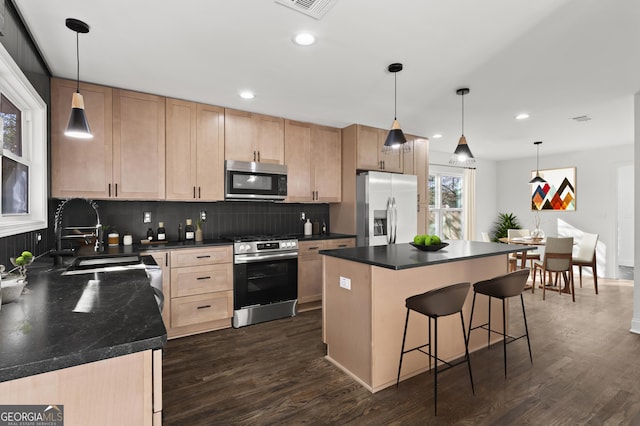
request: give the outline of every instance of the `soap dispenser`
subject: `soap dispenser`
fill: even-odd
[[[313,224],[310,221],[310,219],[307,219],[305,224],[304,225],[304,234],[305,236],[309,236],[312,235]]]

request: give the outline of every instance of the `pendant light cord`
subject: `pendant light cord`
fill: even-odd
[[[80,64],[79,57],[79,32],[76,32],[76,36],[77,58],[77,93],[79,93],[79,68]]]
[[[461,97],[462,109],[462,115],[461,113],[462,121],[462,135],[464,135],[464,95],[463,93]]]
[[[394,72],[394,121],[397,120],[397,72]]]

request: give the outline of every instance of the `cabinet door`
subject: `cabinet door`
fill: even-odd
[[[403,154],[403,170],[404,174],[417,176],[418,190],[418,203],[427,203],[427,187],[428,165],[428,139],[409,135],[407,135],[407,139],[412,138],[406,143],[411,143],[411,151]]]
[[[222,291],[220,292],[210,293],[176,298],[172,298],[171,302],[172,320],[171,327],[181,327],[199,324],[211,321],[222,320],[233,317],[233,291]]]
[[[224,126],[224,109],[219,107],[198,104],[197,109],[197,155],[194,168],[197,174],[197,200],[210,201],[224,200],[224,149],[225,145]]]
[[[337,239],[329,240],[325,241],[325,249],[329,250],[330,249],[335,249],[344,248],[355,247],[355,242],[356,244],[355,238],[343,238],[341,239]]]
[[[196,195],[196,169],[195,165],[197,160],[196,125],[197,108],[195,103],[172,99],[166,99],[166,200],[193,200]]]
[[[320,126],[313,126],[311,137],[311,161],[314,172],[312,176],[313,180],[312,186],[316,192],[316,201],[326,203],[332,202],[336,203],[341,201],[341,133],[340,129]]]
[[[360,125],[358,125],[356,129],[357,153],[356,168],[364,170],[381,170],[381,165],[379,162],[379,154],[378,129],[376,128]]]
[[[428,223],[427,225],[428,217],[428,204],[418,204],[418,208],[417,221],[418,219],[417,228],[417,234],[426,234],[428,229]]]
[[[299,303],[307,303],[316,301],[322,299],[322,257],[318,252],[324,248],[324,243],[320,241],[299,242],[298,273],[298,299]]]
[[[158,96],[122,90],[113,90],[113,138],[115,197],[125,199],[162,200],[165,196],[165,98]]]
[[[387,172],[391,172],[402,173],[403,170],[402,165],[403,153],[400,151],[390,154],[382,153],[382,148],[386,140],[389,130],[382,129],[378,129],[378,146],[379,160],[382,161],[382,170]]]
[[[312,193],[312,176],[313,172],[312,167],[312,162],[316,160],[312,153],[312,125],[306,123],[302,123],[286,120],[285,125],[285,163],[288,169],[287,195],[287,201],[294,202],[305,202],[313,200]]]
[[[252,118],[256,129],[257,138],[256,143],[258,154],[258,161],[267,163],[284,164],[284,119],[275,117],[257,114],[253,114]]]
[[[72,95],[76,90],[76,82],[53,78],[51,82],[51,156],[52,196],[60,198],[75,197],[98,199],[109,198],[109,186],[112,182],[112,88],[80,83],[80,91],[84,99],[85,111],[93,137],[92,139],[77,139],[64,136],[70,113]]]
[[[415,175],[414,156],[415,151],[414,142],[416,138],[414,135],[405,134],[407,139],[407,143],[411,146],[410,152],[404,153],[403,158],[403,174],[411,175]]]
[[[229,109],[225,109],[225,123],[224,121],[225,137],[224,143],[225,149],[225,160],[252,161],[257,161],[257,149],[254,144],[257,137],[257,130],[254,125],[251,113]]]
[[[173,298],[228,290],[233,290],[233,265],[229,263],[225,264],[221,264],[175,268],[171,269],[171,294]]]

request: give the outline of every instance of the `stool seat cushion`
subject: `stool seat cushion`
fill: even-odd
[[[412,296],[406,299],[406,307],[422,314],[430,317],[447,316],[461,311],[468,293],[470,286],[468,281],[463,283],[455,284],[429,291],[422,294]]]
[[[529,269],[522,269],[517,271],[495,278],[478,282],[474,284],[474,292],[501,299],[512,297],[521,294],[526,284],[529,274]]]

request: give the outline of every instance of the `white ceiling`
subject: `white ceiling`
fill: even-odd
[[[461,98],[454,93],[458,87],[470,87],[470,94],[465,97],[465,134],[475,157],[494,160],[536,156],[533,141],[542,140],[541,155],[603,146],[633,143],[633,94],[640,91],[640,0],[623,0],[338,0],[320,21],[269,0],[191,0],[184,2],[161,0],[75,0],[53,1],[14,0],[54,76],[76,79],[76,34],[65,27],[65,18],[72,17],[88,22],[92,31],[80,37],[80,80],[339,127],[356,122],[388,129],[393,119],[394,76],[385,70],[390,63],[403,62],[404,70],[397,74],[397,116],[405,132],[429,137],[432,150],[448,152],[454,149],[461,132]],[[301,29],[314,33],[319,41],[307,48],[292,44],[291,37]],[[256,98],[247,102],[237,96],[241,89],[255,90]],[[515,121],[514,116],[525,111],[532,116],[526,121]],[[570,118],[586,114],[593,120],[579,123]],[[444,134],[440,140],[431,138],[434,133]]]

